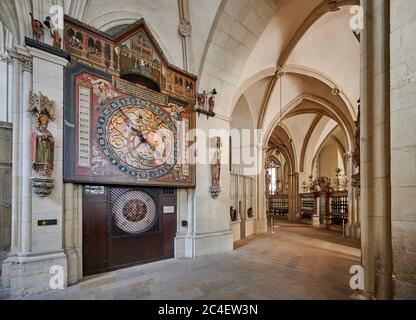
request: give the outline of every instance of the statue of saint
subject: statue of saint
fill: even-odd
[[[271,189],[271,175],[266,171],[265,183],[266,185],[265,184],[266,190],[266,195],[268,195],[270,193]]]
[[[214,199],[218,197],[221,191],[220,185],[221,163],[221,157],[222,153],[221,146],[222,148],[221,138],[216,136],[215,141],[215,147],[216,147],[211,164],[211,185],[210,189],[211,195]]]
[[[54,139],[52,135],[47,128],[49,123],[49,119],[48,115],[41,113],[38,118],[38,124],[36,129],[35,144],[35,157],[33,165],[33,169],[37,172],[44,175],[51,176],[54,168]]]
[[[216,139],[215,144],[216,148],[211,166],[212,176],[212,186],[219,186],[220,184],[221,161],[221,152],[222,154],[221,147],[221,139],[220,137],[216,137]]]

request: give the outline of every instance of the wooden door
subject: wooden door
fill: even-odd
[[[176,213],[177,193],[175,189],[167,188],[150,188],[107,186],[84,186],[83,219],[84,275],[90,275],[148,262],[174,257],[174,239],[177,224]]]
[[[85,185],[83,191],[83,271],[85,276],[107,271],[108,267],[108,247],[107,224],[107,200],[108,188],[104,186],[93,186]]]

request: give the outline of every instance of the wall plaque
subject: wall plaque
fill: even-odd
[[[37,223],[38,226],[50,226],[57,225],[58,223],[57,219],[46,219],[42,220],[38,220]]]

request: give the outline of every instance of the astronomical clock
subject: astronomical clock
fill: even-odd
[[[67,91],[65,99],[65,180],[69,182],[121,185],[133,185],[191,187],[195,185],[195,174],[190,151],[192,143],[190,132],[195,126],[195,117],[194,113],[196,77],[169,64],[143,19],[114,35],[103,33],[66,16],[65,23],[65,49],[71,56],[71,66],[67,69],[66,80]]]

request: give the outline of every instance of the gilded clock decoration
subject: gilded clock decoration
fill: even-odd
[[[113,166],[122,172],[138,179],[154,179],[168,174],[174,167],[177,161],[176,130],[175,124],[167,114],[154,104],[137,98],[119,98],[113,100],[106,106],[102,110],[98,119],[97,130],[98,143],[101,147],[104,154]]]

